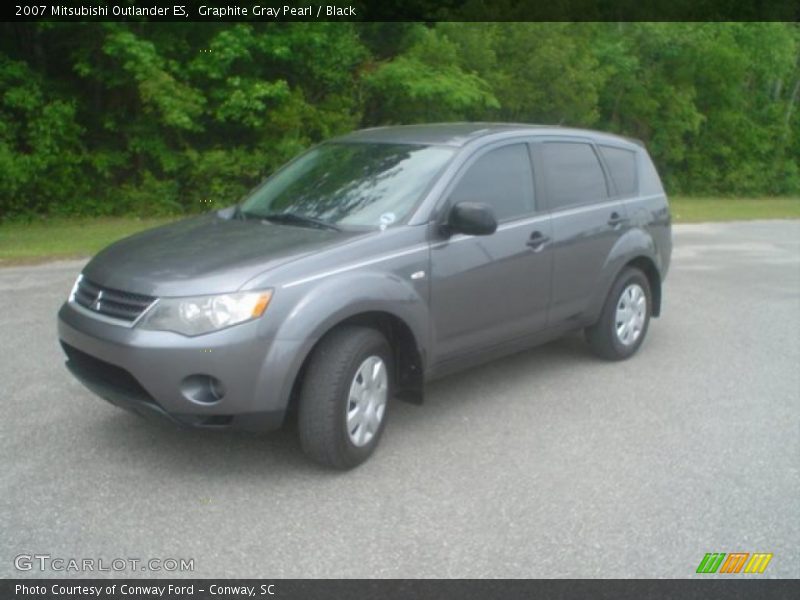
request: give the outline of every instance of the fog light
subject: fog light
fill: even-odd
[[[197,374],[186,377],[181,384],[181,391],[184,396],[191,401],[203,404],[212,404],[221,400],[225,394],[225,390],[224,386],[220,380],[212,376],[203,374]]]

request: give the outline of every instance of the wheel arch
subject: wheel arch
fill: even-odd
[[[662,287],[660,274],[653,260],[649,257],[644,255],[640,255],[628,261],[623,268],[633,267],[638,269],[644,273],[647,278],[651,293],[652,309],[651,316],[658,317],[661,311]]]
[[[313,353],[326,338],[335,331],[344,326],[359,326],[372,328],[383,334],[392,349],[393,357],[393,371],[396,395],[405,401],[421,405],[424,398],[424,375],[423,354],[416,336],[410,325],[402,318],[390,311],[377,309],[357,312],[327,325],[327,329],[313,341],[305,351],[299,367],[294,375],[287,408],[289,410],[296,408],[301,383]]]
[[[594,297],[587,312],[589,322],[599,317],[611,288],[621,272],[626,268],[633,267],[640,269],[646,276],[651,289],[652,303],[652,316],[656,317],[660,315],[662,304],[662,281],[659,258],[652,237],[639,227],[630,230],[618,240],[607,258],[603,268],[603,274]]]
[[[395,354],[395,379],[397,391],[402,398],[411,402],[421,403],[429,333],[428,305],[425,299],[426,289],[398,277],[379,272],[358,272],[344,277],[330,278],[306,289],[290,289],[293,295],[282,322],[273,335],[278,340],[285,342],[290,349],[278,356],[266,356],[261,381],[264,386],[275,385],[277,376],[280,382],[277,403],[287,409],[294,406],[299,387],[310,357],[322,339],[335,329],[343,325],[358,325],[375,328],[386,336]],[[281,364],[278,374],[275,364]]]
[[[626,268],[633,267],[642,271],[648,280],[651,292],[652,309],[651,316],[656,317],[660,316],[662,295],[661,288],[661,278],[657,266],[651,257],[644,253],[622,258],[614,263],[613,267],[606,268],[606,275],[603,280],[603,285],[599,286],[588,312],[590,323],[598,318],[613,285],[619,276]]]

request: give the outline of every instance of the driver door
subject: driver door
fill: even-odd
[[[520,338],[546,327],[550,294],[552,257],[550,241],[552,235],[550,217],[537,211],[535,199],[531,156],[528,143],[514,143],[488,148],[468,161],[456,177],[447,197],[447,206],[451,207],[460,202],[480,202],[492,207],[498,222],[497,231],[489,236],[455,235],[431,244],[431,309],[433,318],[434,362],[438,363],[463,356]]]

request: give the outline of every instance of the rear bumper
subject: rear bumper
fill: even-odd
[[[59,312],[58,327],[60,341],[67,355],[67,367],[75,377],[94,393],[115,405],[148,418],[164,420],[183,427],[264,431],[278,428],[283,421],[288,398],[285,390],[290,389],[281,360],[292,354],[286,343],[270,342],[259,336],[258,322],[248,323],[210,334],[191,338],[168,332],[148,331],[106,323],[83,314],[65,303]],[[199,402],[187,391],[186,380],[190,377],[213,377],[221,383],[225,391],[221,398]]]

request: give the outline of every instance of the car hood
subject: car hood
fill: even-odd
[[[100,285],[120,290],[154,296],[181,296],[220,293],[235,291],[252,278],[270,269],[305,256],[346,242],[359,234],[251,221],[225,219],[213,214],[184,220],[140,233],[112,244],[92,259],[83,270],[84,277]]]

